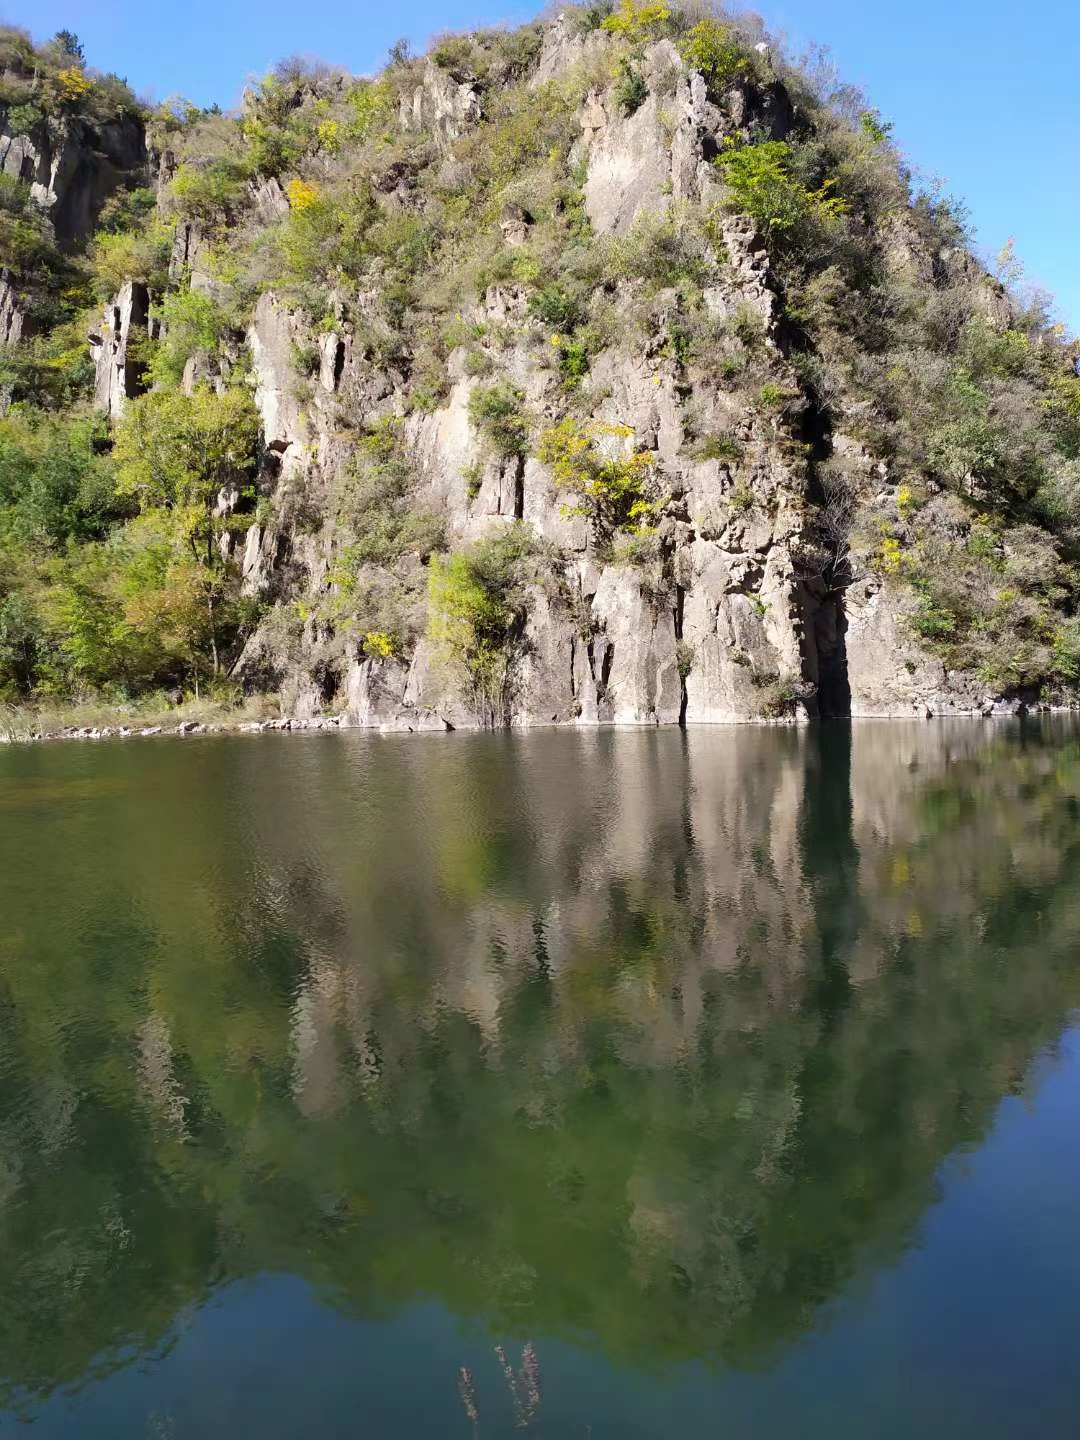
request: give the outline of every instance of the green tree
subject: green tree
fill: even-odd
[[[683,59],[690,68],[699,72],[705,80],[708,92],[713,99],[718,98],[724,91],[749,70],[749,59],[731,30],[714,19],[708,18],[693,26],[679,41],[679,49]]]
[[[835,183],[830,180],[816,190],[810,190],[793,172],[793,149],[783,141],[766,141],[761,143],[730,149],[717,161],[738,208],[751,215],[771,237],[787,238],[797,234],[809,221],[830,222],[847,212],[847,203],[833,193]]]
[[[162,388],[173,388],[181,383],[188,358],[199,353],[214,354],[226,324],[220,309],[208,295],[188,289],[168,295],[162,305],[163,339],[153,352],[150,365],[150,374],[153,381]]]
[[[60,29],[53,38],[53,45],[65,59],[76,62],[80,66],[85,63],[85,54],[84,47],[75,33],[67,29]]]
[[[508,530],[445,559],[435,554],[431,560],[429,574],[430,634],[448,667],[456,672],[468,700],[486,726],[508,725],[525,649],[527,562],[534,553],[535,543],[522,525],[515,525]]]
[[[117,432],[115,452],[119,493],[133,497],[142,512],[161,510],[168,512],[177,531],[201,572],[200,583],[208,621],[207,639],[213,677],[221,673],[221,641],[235,626],[236,581],[224,559],[227,537],[248,528],[251,514],[236,513],[238,505],[254,498],[251,476],[255,466],[259,432],[258,417],[249,393],[236,388],[219,395],[204,387],[192,394],[153,392],[131,403]]]
[[[12,416],[0,422],[0,526],[22,543],[37,548],[60,549],[70,541],[81,542],[102,538],[119,512],[112,462],[107,453],[106,425],[102,417],[41,418],[30,416]]]

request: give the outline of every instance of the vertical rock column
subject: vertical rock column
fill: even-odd
[[[125,401],[143,393],[146,367],[145,353],[139,341],[150,339],[149,293],[145,285],[129,280],[105,309],[101,331],[89,335],[91,353],[96,369],[94,399],[95,406],[113,417],[121,415]]]

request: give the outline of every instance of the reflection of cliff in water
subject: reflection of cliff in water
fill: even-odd
[[[561,734],[422,741],[229,742],[203,750],[97,751],[80,793],[34,751],[0,791],[13,862],[2,867],[0,1258],[11,1296],[0,1322],[0,1370],[10,1387],[48,1387],[117,1361],[117,1346],[156,1344],[178,1312],[224,1280],[268,1268],[302,1273],[355,1312],[377,1316],[426,1294],[506,1335],[584,1334],[621,1359],[757,1361],[804,1326],[861,1262],[895,1255],[932,1199],[934,1172],[952,1148],[976,1139],[1077,1000],[1080,749],[1040,731],[892,726],[793,732]]]

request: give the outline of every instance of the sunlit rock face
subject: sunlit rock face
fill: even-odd
[[[125,412],[164,415],[170,391],[216,396],[243,448],[204,449],[221,592],[205,639],[183,621],[187,652],[139,667],[138,685],[173,693],[204,670],[278,699],[286,716],[387,731],[806,722],[825,717],[993,715],[1068,701],[1077,675],[1073,561],[1076,361],[1062,333],[983,270],[948,204],[920,195],[883,121],[763,40],[760,23],[627,3],[609,14],[576,6],[516,29],[440,36],[423,58],[397,46],[376,78],[293,58],[247,87],[236,111],[140,103],[117,78],[84,69],[80,53],[6,31],[0,144],[8,234],[0,259],[0,346],[17,348],[0,387],[0,409],[25,403],[77,423],[84,400],[107,416],[100,453],[115,460],[126,497]],[[24,663],[18,695],[58,685],[49,666]],[[133,519],[117,499],[104,522],[117,532]],[[86,329],[94,382],[71,334]],[[473,581],[473,617],[457,612]]]

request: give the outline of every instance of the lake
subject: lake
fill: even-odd
[[[341,733],[3,747],[0,773],[0,1437],[258,1437],[587,1437],[626,1440],[1076,1436],[1080,1425],[1080,729],[1062,718],[1021,721],[415,737]]]

